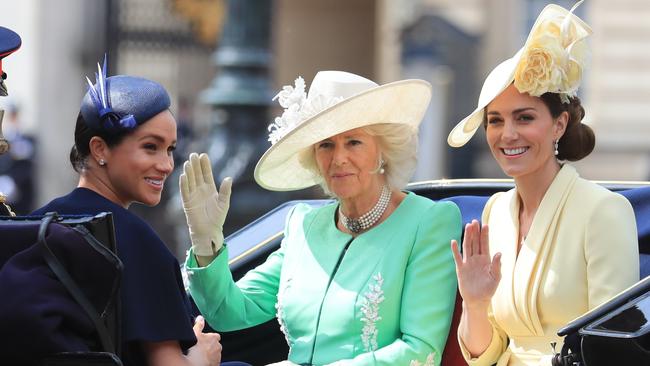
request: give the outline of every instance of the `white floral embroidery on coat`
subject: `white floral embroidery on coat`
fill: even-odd
[[[276,311],[276,317],[280,326],[280,329],[284,335],[288,346],[291,348],[292,346],[288,332],[284,320],[284,314],[282,304],[283,296],[285,291],[289,288],[291,279],[289,278],[284,286],[281,287],[278,291],[277,297],[277,301],[275,305]]]
[[[189,292],[190,284],[190,276],[194,275],[193,271],[187,269],[186,265],[184,262],[180,267],[182,281],[184,288],[186,292]],[[187,250],[185,255],[186,259],[188,255],[190,251],[188,250]]]
[[[434,362],[435,352],[433,352],[428,355],[424,364],[417,360],[411,360],[409,366],[435,366],[435,360]]]
[[[362,316],[361,320],[364,324],[361,336],[365,351],[368,352],[376,350],[378,348],[377,341],[378,330],[375,324],[383,318],[379,314],[379,304],[384,301],[382,286],[384,280],[379,271],[375,276],[371,277],[377,282],[374,284],[369,284],[369,291],[364,294],[364,302],[361,307]]]

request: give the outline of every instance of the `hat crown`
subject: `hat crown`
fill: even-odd
[[[97,130],[104,130],[114,133],[125,130],[130,130],[152,118],[159,113],[169,108],[170,104],[170,99],[166,90],[159,83],[144,78],[125,75],[115,75],[105,79],[105,93],[107,108],[103,108],[96,100],[90,87],[83,98],[80,110],[86,124],[91,128]],[[119,121],[109,121],[110,114],[114,114]],[[110,110],[108,114],[102,116],[102,109]],[[101,87],[97,84],[93,84],[95,90]],[[131,121],[125,124],[124,121]]]
[[[297,78],[294,86],[286,85],[272,100],[278,99],[279,103],[284,109],[283,114],[275,119],[269,126],[269,141],[274,144],[287,134],[305,121],[343,101],[359,94],[378,87],[373,81],[351,73],[340,71],[320,71],[315,76],[308,93],[305,93],[305,83],[301,76]]]
[[[342,71],[320,71],[315,76],[310,86],[307,99],[312,100],[320,96],[328,98],[335,98],[346,99],[365,91],[379,86],[375,82],[358,75]]]

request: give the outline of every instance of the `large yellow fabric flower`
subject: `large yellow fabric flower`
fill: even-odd
[[[569,21],[562,25],[562,19],[547,19],[534,30],[522,52],[521,57],[514,74],[514,84],[518,91],[527,93],[533,96],[540,96],[547,92],[560,93],[563,102],[568,102],[568,97],[575,95],[581,80],[583,64],[586,57],[586,48],[583,40],[578,37],[575,25]]]
[[[543,34],[533,39],[523,53],[519,63],[516,68],[514,77],[515,87],[521,92],[526,92],[532,96],[539,96],[547,92],[561,92],[563,82],[566,78],[566,70],[568,62],[568,55],[565,49],[561,46],[559,38],[551,34]]]

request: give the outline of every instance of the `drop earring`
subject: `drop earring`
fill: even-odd
[[[380,157],[378,173],[383,175],[385,173],[384,164],[385,166],[385,161]]]
[[[554,145],[554,154],[556,157],[559,153],[558,150],[559,140],[555,140]]]

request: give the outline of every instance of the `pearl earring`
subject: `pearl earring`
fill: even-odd
[[[103,159],[99,159],[99,162],[98,162],[100,166],[102,166],[106,165],[106,161]]]
[[[385,166],[385,161],[380,157],[378,173],[383,175],[385,173],[384,164]]]
[[[554,154],[556,157],[559,153],[558,150],[559,140],[555,140],[554,145]]]

